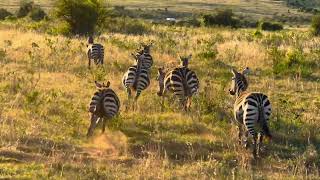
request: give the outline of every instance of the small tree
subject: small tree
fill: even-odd
[[[261,30],[270,31],[278,31],[283,29],[283,25],[279,23],[275,22],[271,22],[265,21],[260,23],[260,28]]]
[[[97,26],[100,26],[104,21],[106,17],[106,10],[102,1],[100,0],[58,0],[56,6],[56,14],[58,18],[60,18],[68,24],[70,28],[71,32],[71,33],[76,34],[84,35],[85,34],[93,34],[93,33]]]
[[[44,10],[39,6],[35,6],[31,11],[29,15],[31,19],[35,21],[39,21],[45,18],[46,14]]]
[[[0,9],[0,20],[3,20],[7,17],[13,15],[5,9],[1,8]]]
[[[18,11],[17,10],[16,14],[18,18],[26,17],[32,9],[34,5],[34,2],[32,1],[24,0],[20,2],[20,7]]]
[[[234,14],[231,9],[228,9],[224,10],[219,10],[213,15],[204,15],[203,18],[205,26],[213,26],[211,25],[226,26],[237,27],[239,24],[239,20],[235,18],[234,19]]]
[[[319,36],[320,34],[320,15],[316,15],[318,16],[314,16],[312,20],[311,29],[312,27],[312,33],[317,36]]]

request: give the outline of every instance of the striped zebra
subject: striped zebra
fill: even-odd
[[[187,68],[191,55],[189,57],[183,58],[185,57],[180,57],[182,64],[183,65],[172,70],[167,73],[164,72],[163,68],[159,68],[158,70],[158,74],[157,79],[159,83],[159,91],[157,94],[164,97],[167,91],[172,92],[177,97],[184,108],[187,112],[190,108],[191,104],[191,99],[194,94],[198,92],[199,88],[199,81],[197,76],[195,72]]]
[[[90,36],[88,40],[87,49],[88,65],[89,69],[91,65],[91,60],[95,60],[94,61],[96,65],[101,64],[101,66],[104,62],[104,49],[103,45],[95,43],[92,36]]]
[[[122,79],[122,83],[124,87],[125,87],[128,95],[128,98],[131,99],[132,94],[132,90],[136,92],[135,99],[136,102],[138,98],[143,90],[145,90],[149,85],[150,84],[149,69],[143,66],[142,67],[142,63],[141,59],[136,56],[135,55],[136,65],[130,66],[126,73],[124,75]]]
[[[136,53],[132,53],[132,54],[134,57],[138,57],[142,62],[142,66],[148,69],[150,69],[152,67],[153,63],[153,59],[150,53],[151,51],[152,43],[150,44],[144,45],[144,44],[142,45],[143,49],[142,50],[138,50]]]
[[[269,100],[267,96],[261,93],[257,92],[247,92],[248,82],[245,76],[249,71],[249,68],[247,68],[242,72],[240,73],[233,69],[232,70],[233,75],[231,88],[229,90],[230,94],[237,96],[234,105],[234,117],[238,126],[239,130],[239,143],[242,143],[243,136],[243,132],[245,133],[244,142],[245,147],[248,147],[247,139],[249,133],[253,138],[253,143],[254,147],[253,152],[254,157],[260,156],[259,155],[264,135],[271,140],[272,136],[268,126],[268,121],[271,114],[271,105]]]
[[[96,81],[95,80],[95,84],[97,88],[97,90],[91,100],[89,108],[89,112],[91,113],[91,123],[87,133],[87,137],[92,136],[94,130],[97,124],[102,120],[103,125],[102,130],[103,133],[105,130],[106,122],[107,120],[112,118],[119,113],[120,103],[118,96],[110,87],[110,83],[109,80],[105,86],[105,83],[101,84]]]

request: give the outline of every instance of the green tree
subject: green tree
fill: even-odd
[[[60,18],[68,24],[71,33],[76,34],[84,35],[85,34],[93,34],[97,27],[101,26],[105,20],[106,16],[106,8],[104,7],[104,3],[100,0],[58,0],[56,4],[56,14],[58,18]]]
[[[320,15],[316,15],[318,16],[314,16],[312,20],[312,24],[311,25],[313,34],[317,36],[319,36],[320,34]]]

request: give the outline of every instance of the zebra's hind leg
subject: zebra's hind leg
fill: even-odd
[[[90,70],[91,66],[91,60],[92,59],[88,58],[88,67]]]
[[[249,132],[247,131],[245,131],[244,136],[244,147],[247,149],[249,146],[248,140]]]
[[[93,135],[93,132],[100,119],[100,118],[93,114],[91,116],[91,123],[87,133],[87,137],[89,137]]]
[[[261,148],[263,139],[263,135],[260,133],[258,134],[257,143],[257,156],[259,157],[261,152]]]
[[[102,128],[102,133],[104,133],[105,132],[106,122],[107,121],[106,118],[101,118],[103,123]]]
[[[256,160],[257,157],[257,143],[258,135],[255,133],[253,137],[253,155]]]
[[[242,145],[243,129],[242,125],[239,125],[238,128],[238,144],[241,145]]]

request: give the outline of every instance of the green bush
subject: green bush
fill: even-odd
[[[180,26],[195,27],[199,27],[201,26],[201,22],[195,17],[193,17],[191,18],[177,22],[176,25]]]
[[[149,24],[142,21],[136,19],[126,18],[108,18],[108,23],[105,23],[103,28],[106,30],[110,32],[114,32],[127,34],[131,34],[138,35],[147,34],[151,32],[151,27]]]
[[[306,78],[304,77],[309,77],[312,73],[312,69],[314,65],[314,64],[307,61],[306,56],[306,55],[302,50],[296,49],[286,52],[282,50],[279,50],[279,48],[274,47],[269,51],[269,55],[272,57],[273,61],[273,73],[276,75],[288,75],[301,77]]]
[[[0,20],[3,20],[7,17],[12,15],[12,13],[8,12],[6,9],[0,8]]]
[[[312,20],[312,23],[311,28],[312,26],[312,32],[313,34],[318,36],[319,34],[320,36],[320,15],[316,15],[318,16],[314,16]]]
[[[269,22],[265,21],[260,23],[260,28],[261,30],[270,31],[278,31],[283,29],[283,25],[277,22]]]
[[[234,17],[234,13],[229,9],[225,10],[218,10],[216,14],[212,15],[205,15],[204,14],[203,19],[205,26],[215,26],[213,25],[222,26],[226,26],[235,27],[239,26],[239,20]]]
[[[38,6],[39,7],[36,7],[32,8],[32,9],[29,15],[31,19],[35,21],[39,21],[45,18],[46,16],[46,14],[44,10]]]
[[[58,0],[56,4],[56,14],[58,18],[60,18],[68,24],[70,28],[70,33],[83,35],[86,34],[93,34],[96,29],[103,23],[106,17],[106,8],[105,8],[102,0]]]
[[[16,15],[19,19],[20,18],[26,17],[29,13],[33,9],[34,3],[33,1],[29,1],[25,0],[26,1],[21,1],[20,3],[20,7],[18,11],[17,10]]]

